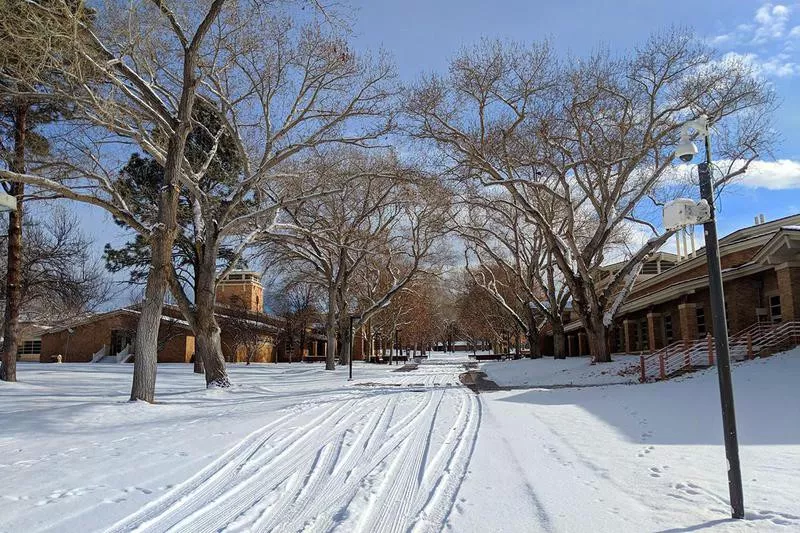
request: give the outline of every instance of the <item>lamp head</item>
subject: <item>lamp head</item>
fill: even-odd
[[[696,145],[691,140],[688,135],[682,134],[679,142],[674,153],[684,162],[688,164],[698,152]]]

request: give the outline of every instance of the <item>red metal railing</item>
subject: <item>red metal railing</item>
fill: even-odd
[[[714,339],[710,336],[687,343],[681,341],[675,342],[659,350],[640,357],[640,378],[642,382],[667,379],[679,373],[701,367],[713,366],[715,362]],[[756,323],[729,338],[729,343],[731,359],[736,360],[751,359],[762,353],[773,353],[780,350],[785,350],[800,345],[800,322],[794,321],[775,324]]]

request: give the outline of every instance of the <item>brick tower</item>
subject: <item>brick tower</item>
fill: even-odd
[[[252,312],[263,312],[263,287],[260,282],[260,274],[250,271],[233,271],[223,280],[217,284],[216,295],[217,304],[225,306],[240,308]]]

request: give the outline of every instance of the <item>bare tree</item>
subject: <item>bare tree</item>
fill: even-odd
[[[410,93],[406,105],[413,133],[420,139],[432,142],[446,154],[454,175],[490,190],[495,186],[504,189],[527,218],[536,225],[571,294],[574,308],[588,333],[591,354],[600,362],[611,360],[606,334],[619,303],[630,289],[643,261],[670,237],[670,232],[658,233],[657,225],[636,216],[650,194],[668,178],[681,125],[688,119],[705,113],[727,138],[719,140],[717,149],[730,164],[720,172],[718,183],[737,177],[769,142],[769,128],[765,128],[774,99],[768,87],[745,62],[722,59],[688,32],[672,30],[658,34],[629,54],[618,57],[602,52],[587,58],[560,63],[546,44],[527,46],[486,41],[453,59],[448,77],[432,76],[420,82]],[[656,231],[603,288],[597,286],[598,270],[620,228],[633,224]],[[544,196],[563,213],[565,224],[552,225],[537,199]]]
[[[96,164],[93,173],[80,168],[82,174],[98,182],[99,192],[81,192],[81,187],[69,187],[61,182],[17,172],[5,172],[3,178],[43,186],[67,198],[87,201],[107,209],[150,237],[152,257],[136,339],[136,354],[131,399],[152,402],[154,398],[159,323],[171,268],[171,251],[177,229],[176,218],[179,187],[183,171],[187,138],[193,126],[192,114],[202,77],[201,61],[211,28],[221,13],[225,0],[213,0],[201,10],[184,10],[178,4],[156,1],[125,5],[106,3],[90,28],[80,10],[76,10],[66,1],[26,2],[23,9],[4,14],[4,28],[11,41],[38,45],[49,51],[52,40],[64,43],[58,50],[61,87],[51,85],[47,92],[55,97],[65,97],[78,106],[77,113],[88,125],[136,142],[147,152],[164,162],[164,182],[159,199],[157,223],[147,228],[134,218],[114,190],[108,174],[102,173],[101,160],[97,151],[84,154]],[[158,39],[139,39],[144,34],[159,35]]]
[[[301,26],[273,11],[272,3],[215,1],[200,19],[187,2],[170,2],[141,2],[111,23],[115,5],[107,6],[96,25],[108,29],[108,36],[89,31],[76,22],[74,26],[83,40],[75,55],[101,73],[105,84],[81,84],[79,75],[73,75],[73,98],[80,104],[85,122],[79,136],[72,132],[62,147],[66,156],[42,169],[58,177],[1,175],[45,187],[65,197],[99,205],[146,238],[152,250],[144,310],[137,342],[137,375],[133,397],[151,400],[156,355],[148,349],[147,330],[154,325],[152,317],[164,299],[163,283],[168,283],[177,302],[196,334],[199,357],[204,361],[207,385],[225,386],[229,383],[222,358],[219,331],[213,312],[216,283],[236,267],[236,259],[220,267],[217,261],[221,244],[231,244],[240,255],[257,235],[272,229],[280,207],[318,193],[316,183],[307,183],[290,198],[284,194],[288,160],[305,150],[330,144],[362,145],[381,136],[391,122],[390,107],[392,67],[384,60],[356,57],[338,34],[313,21]],[[146,221],[131,211],[101,151],[107,142],[132,141],[164,168],[158,207]],[[187,231],[198,258],[193,295],[188,295],[174,272],[171,255],[177,231]],[[209,178],[218,164],[223,144],[232,154],[238,169],[222,184]],[[179,228],[176,214],[181,194],[190,199],[192,227]],[[141,34],[159,35],[159,39],[139,40]],[[202,102],[202,113],[195,113],[195,102]],[[187,34],[183,27],[195,28],[194,35]]]
[[[283,319],[282,330],[279,335],[280,342],[290,347],[289,362],[296,354],[298,361],[302,360],[303,354],[308,342],[308,335],[320,316],[317,305],[320,298],[320,289],[316,284],[308,282],[304,276],[286,278],[272,299],[271,306],[274,312]]]
[[[263,251],[264,256],[298,269],[326,291],[327,369],[335,369],[337,329],[341,340],[339,349],[340,361],[348,362],[350,342],[349,315],[358,311],[353,325],[356,330],[380,310],[420,272],[430,267],[444,231],[444,217],[449,207],[435,179],[421,177],[418,172],[399,163],[391,154],[335,153],[322,154],[308,166],[305,176],[314,174],[341,192],[298,204],[295,209],[288,209],[287,232],[267,244]],[[360,294],[368,300],[357,308],[357,298],[353,291],[356,276],[361,287],[369,286],[373,291]]]
[[[569,292],[537,225],[528,222],[522,212],[507,195],[502,193],[491,197],[479,194],[470,194],[464,198],[466,210],[455,225],[456,230],[466,243],[465,254],[466,270],[476,284],[485,290],[511,317],[528,339],[531,357],[540,357],[539,332],[548,323],[554,338],[554,358],[564,358],[563,341],[564,334],[563,313],[569,298]],[[558,224],[551,208],[550,219],[553,225]],[[542,213],[546,212],[549,206],[540,206]]]
[[[227,349],[233,354],[234,362],[241,353],[247,365],[254,361],[258,355],[270,347],[270,341],[264,330],[264,325],[253,320],[246,315],[228,314],[220,318],[221,326],[226,331]],[[273,357],[277,357],[274,345],[273,347]]]
[[[22,265],[19,288],[20,315],[25,321],[51,325],[64,324],[72,318],[95,310],[106,303],[111,293],[112,284],[101,262],[91,254],[91,242],[81,231],[77,217],[70,215],[59,205],[46,214],[41,209],[35,218],[26,221],[21,260]],[[0,275],[6,275],[6,265],[4,261],[0,266]]]

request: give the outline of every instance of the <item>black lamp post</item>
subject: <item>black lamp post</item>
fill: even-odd
[[[724,293],[714,206],[713,183],[711,172],[711,147],[707,119],[703,116],[684,125],[681,135],[681,141],[676,150],[676,154],[685,162],[689,162],[698,151],[689,138],[689,128],[694,129],[697,134],[703,135],[706,153],[706,160],[698,165],[700,197],[708,203],[710,215],[704,223],[705,242],[715,344],[722,413],[725,449],[727,458],[729,491],[732,517],[736,519],[743,519],[745,515],[744,511],[743,494],[730,364],[728,333],[725,311]]]
[[[360,318],[360,315],[350,315],[349,332],[349,377],[348,381],[352,381],[353,377],[353,346],[354,342],[353,327],[353,322],[355,318]]]

